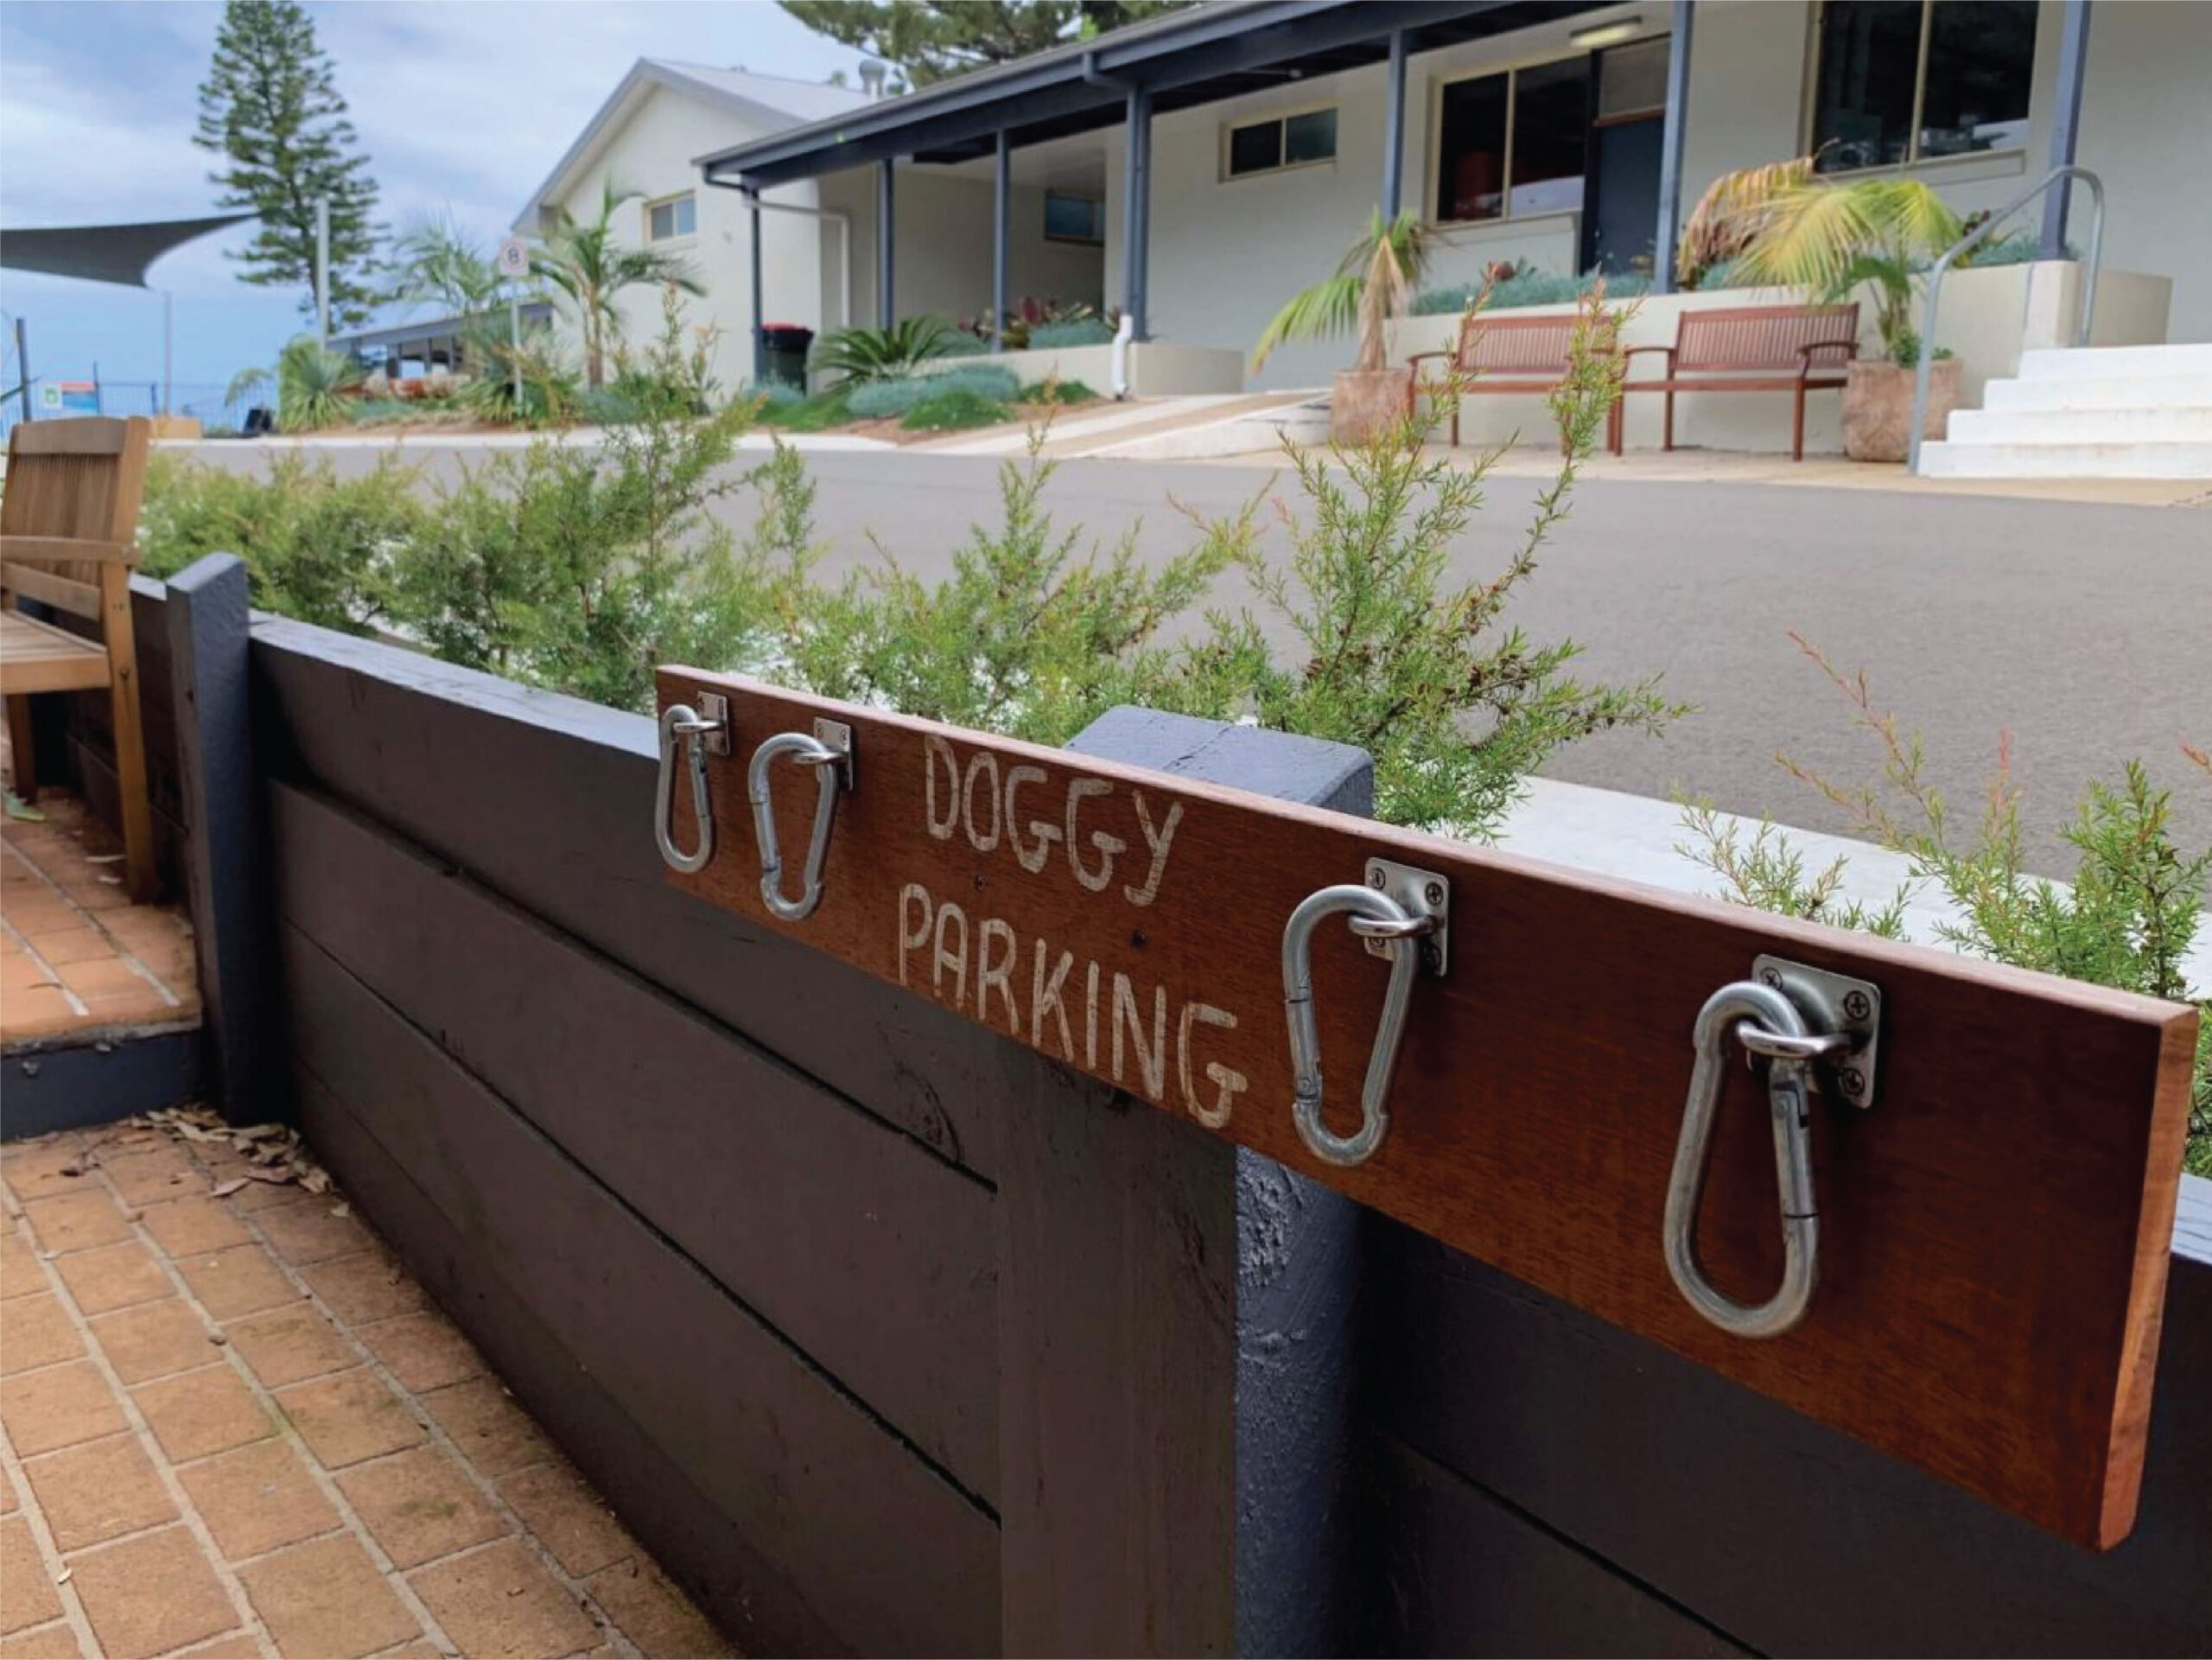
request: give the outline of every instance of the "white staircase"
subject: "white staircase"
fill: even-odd
[[[2107,347],[2031,349],[2024,353],[2017,378],[1988,382],[1983,409],[1954,411],[1945,440],[1923,445],[1921,471],[1924,476],[1958,478],[2057,478],[2212,479],[2212,343]]]

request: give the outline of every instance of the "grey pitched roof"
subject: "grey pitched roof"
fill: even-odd
[[[548,200],[563,194],[563,184],[591,161],[616,133],[642,92],[658,86],[713,104],[763,133],[834,118],[869,102],[864,92],[744,70],[649,57],[638,60],[534,192],[512,225],[521,232],[536,230],[537,211]]]

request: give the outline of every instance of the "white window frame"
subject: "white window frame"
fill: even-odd
[[[1987,149],[1923,157],[1921,146],[1936,0],[1921,0],[1922,12],[1906,154],[1901,161],[1822,172],[1817,176],[1834,179],[1916,169],[1943,169],[1996,158],[2024,156],[2030,146],[2030,138],[2018,144],[1998,145]],[[1802,90],[1799,155],[1809,154],[1821,140],[1815,130],[1819,118],[1819,90],[1825,15],[1830,0],[1821,0],[1811,10]],[[2030,106],[2024,121],[2033,123],[2035,99],[2035,64],[2031,56],[2030,69]],[[2039,33],[2044,22],[2039,12],[2037,25]]]
[[[696,239],[697,209],[696,191],[686,190],[648,200],[642,207],[645,243],[652,246],[689,242]],[[673,232],[666,237],[656,237],[653,232],[653,217],[657,209],[666,208],[671,209],[671,225],[675,222],[674,209],[687,202],[692,206],[692,228],[688,231]]]
[[[1241,119],[1225,119],[1220,125],[1218,145],[1219,182],[1229,183],[1318,168],[1334,168],[1338,162],[1339,150],[1333,148],[1331,156],[1302,162],[1281,161],[1270,167],[1232,172],[1230,167],[1232,137],[1236,132],[1272,124],[1284,129],[1277,154],[1287,155],[1287,123],[1301,116],[1326,111],[1338,115],[1337,141],[1340,148],[1341,129],[1341,105],[1334,99],[1273,111]]]

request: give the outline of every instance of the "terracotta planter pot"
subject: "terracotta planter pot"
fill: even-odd
[[[1896,462],[1904,461],[1909,454],[1916,372],[1890,362],[1853,361],[1848,366],[1842,417],[1846,453],[1853,461]],[[1942,440],[1948,417],[1960,403],[1962,365],[1957,359],[1939,359],[1932,364],[1929,402],[1923,432],[1923,440]]]
[[[1364,444],[1405,418],[1411,370],[1404,366],[1373,372],[1339,372],[1335,377],[1330,407],[1332,440],[1340,444]]]

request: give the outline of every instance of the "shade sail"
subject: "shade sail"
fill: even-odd
[[[201,236],[254,218],[253,213],[236,213],[200,218],[133,224],[0,230],[0,267],[143,288],[149,264],[165,253]]]

